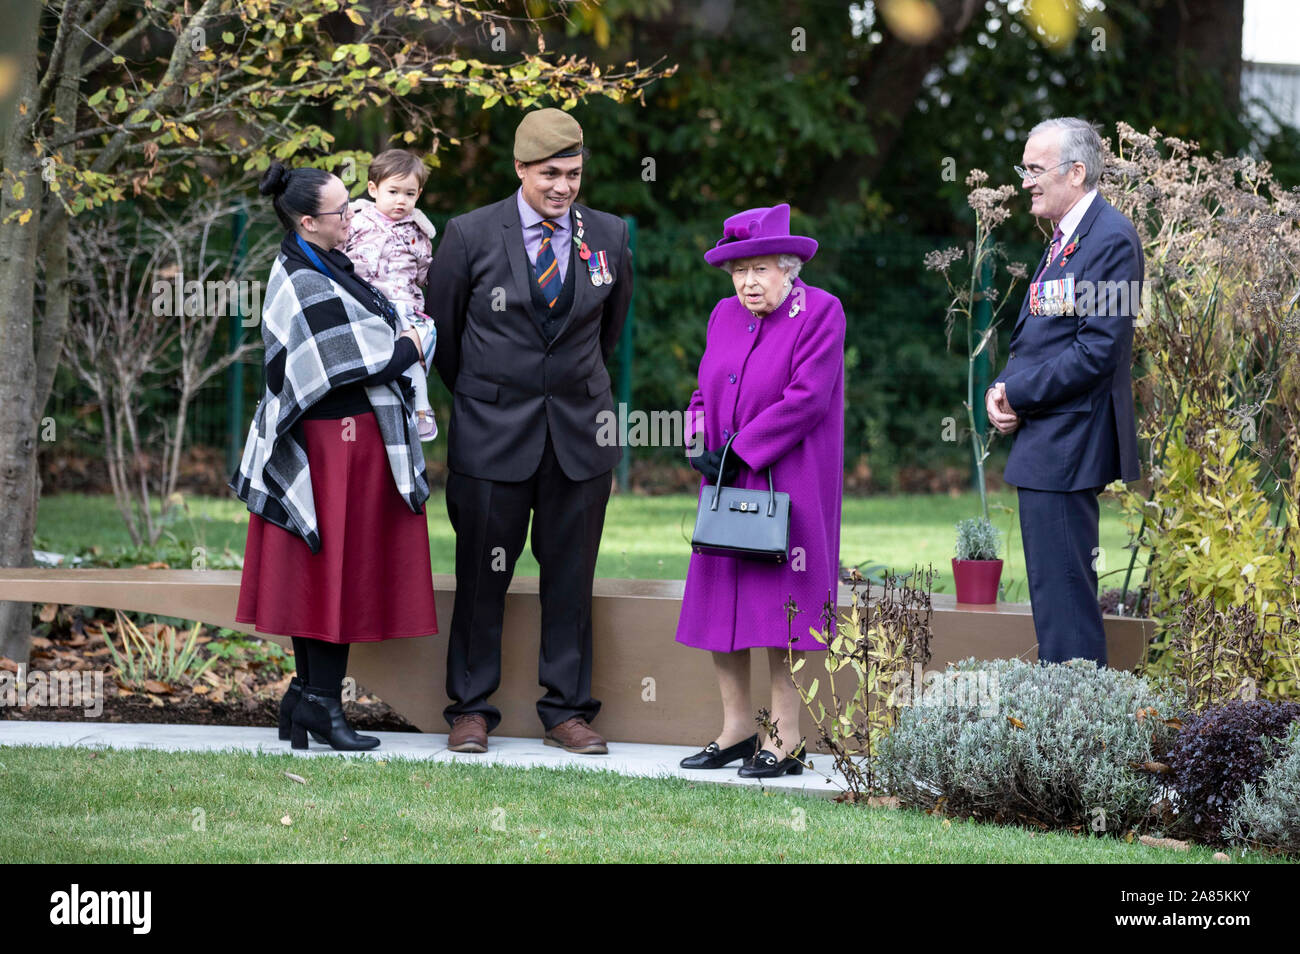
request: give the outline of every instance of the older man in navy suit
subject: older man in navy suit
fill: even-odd
[[[1099,494],[1112,480],[1136,481],[1139,467],[1131,377],[1133,326],[1140,302],[1144,267],[1141,245],[1133,224],[1096,191],[1102,168],[1102,144],[1096,130],[1083,119],[1048,119],[1031,130],[1017,172],[1031,198],[1031,212],[1053,223],[1052,241],[1029,288],[1010,341],[1007,363],[985,395],[989,419],[1001,434],[1016,434],[1005,472],[1007,482],[1017,487],[1028,582],[1040,661],[1055,662],[1081,657],[1106,664],[1106,644],[1097,595]]]

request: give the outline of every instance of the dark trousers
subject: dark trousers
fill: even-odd
[[[531,549],[539,564],[541,615],[539,681],[546,691],[536,707],[546,730],[578,715],[591,722],[601,707],[591,696],[592,650],[592,590],[597,556],[611,484],[609,473],[583,481],[571,481],[559,467],[549,433],[538,469],[528,480],[503,483],[450,472],[446,490],[447,511],[456,534],[456,594],[448,641],[447,692],[452,701],[443,712],[450,724],[459,714],[478,713],[486,718],[489,732],[500,723],[500,712],[487,699],[499,687],[501,676],[501,641],[505,596],[532,517]]]
[[[1019,489],[1019,513],[1031,604],[1038,645],[1038,659],[1043,662],[1062,662],[1072,658],[1093,659],[1103,666],[1107,659],[1102,616],[1098,603],[1096,562],[1099,551],[1099,488],[1068,492]]]

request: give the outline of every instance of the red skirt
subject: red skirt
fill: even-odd
[[[304,540],[255,514],[250,516],[236,619],[266,633],[314,638],[333,643],[368,642],[438,633],[426,514],[412,512],[397,490],[374,413],[356,414],[354,440],[342,439],[343,420],[304,419],[299,424],[307,452],[321,545],[314,555]]]

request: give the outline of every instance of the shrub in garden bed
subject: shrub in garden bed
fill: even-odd
[[[934,698],[912,699],[880,746],[879,769],[886,786],[905,805],[1009,823],[1028,822],[1055,828],[1078,828],[1118,834],[1143,824],[1152,814],[1166,767],[1157,763],[1157,754],[1167,751],[1175,735],[1177,697],[1133,674],[1105,668],[1083,660],[1041,666],[1017,660],[966,660],[949,667],[942,679],[958,685],[982,676],[989,690],[978,703],[959,692],[944,694],[945,682],[933,678]]]
[[[1211,707],[1187,721],[1178,733],[1166,760],[1173,767],[1173,784],[1178,795],[1179,830],[1188,837],[1211,843],[1222,841],[1222,829],[1230,822],[1234,805],[1248,784],[1259,782],[1280,747],[1265,740],[1283,740],[1300,715],[1300,704],[1287,702],[1238,701]],[[1292,817],[1300,816],[1300,806],[1293,803],[1290,809]]]
[[[1233,810],[1232,819],[1222,831],[1223,837],[1266,850],[1273,850],[1300,855],[1300,720],[1291,723],[1290,733],[1282,747],[1257,783],[1246,782]],[[1276,745],[1266,745],[1266,749],[1278,749]]]

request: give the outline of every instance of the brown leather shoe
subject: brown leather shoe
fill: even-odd
[[[484,716],[477,714],[466,714],[455,717],[449,736],[449,750],[457,752],[482,753],[487,751],[487,724]]]
[[[583,717],[574,717],[545,732],[544,744],[565,748],[568,751],[580,754],[609,754],[604,738],[587,724]]]

